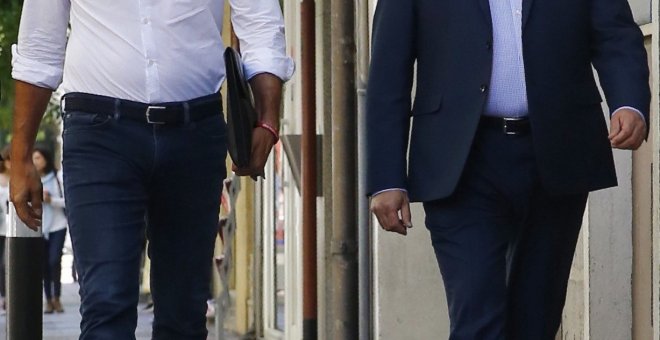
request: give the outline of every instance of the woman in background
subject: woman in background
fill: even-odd
[[[6,145],[0,152],[0,234],[0,295],[2,299],[2,310],[6,310],[5,297],[6,288],[5,283],[5,254],[6,236],[8,225],[8,220],[7,216],[8,212],[9,190],[9,180],[10,160],[9,156],[10,152],[10,145]]]
[[[61,293],[61,262],[66,234],[67,223],[61,175],[55,168],[52,153],[44,147],[36,147],[33,152],[33,162],[40,175],[43,188],[42,223],[43,236],[45,240],[45,249],[44,288],[46,300],[44,312],[48,314],[55,312],[60,313],[64,312],[60,299]]]

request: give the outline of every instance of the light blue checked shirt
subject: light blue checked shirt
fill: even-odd
[[[523,58],[522,35],[522,0],[489,0],[493,29],[493,63],[490,86],[484,113],[484,115],[506,117],[523,117],[528,115],[527,89],[525,79],[525,68]],[[635,108],[625,106],[616,109],[612,114],[613,117],[620,109],[630,109],[636,112],[645,120],[643,114]]]
[[[489,0],[493,27],[493,60],[491,80],[484,113],[492,116],[515,117],[526,116],[528,111],[527,94],[525,79],[525,70],[523,61],[522,38],[522,0]]]
[[[484,115],[504,117],[524,117],[528,115],[528,105],[522,42],[522,0],[489,0],[493,29],[493,61],[490,85]],[[624,106],[611,113],[613,117],[619,110],[628,109],[635,111],[644,119],[643,114],[635,108]],[[384,192],[397,190],[406,192],[404,188],[391,188],[374,193],[372,197]]]

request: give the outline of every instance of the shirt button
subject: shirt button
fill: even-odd
[[[154,64],[154,60],[153,59],[149,59],[148,61],[148,65],[151,66],[155,65]]]
[[[480,91],[481,93],[485,93],[487,91],[488,87],[487,85],[483,84],[480,87]]]
[[[518,17],[519,16],[522,14],[521,9],[520,11],[519,9],[515,11],[515,13]]]
[[[149,23],[149,19],[147,18],[143,18],[142,21],[143,24],[147,24]]]

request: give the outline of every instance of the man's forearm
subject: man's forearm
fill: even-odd
[[[32,149],[41,120],[46,109],[52,93],[51,89],[44,88],[20,81],[15,81],[15,107],[13,119],[13,131],[11,157],[12,161],[12,165],[20,166],[31,161]]]
[[[267,73],[262,73],[257,75],[250,80],[250,84],[253,91],[255,102],[255,109],[260,116],[260,120],[271,125],[276,129],[279,130],[279,119],[282,91],[282,80],[273,74]]]

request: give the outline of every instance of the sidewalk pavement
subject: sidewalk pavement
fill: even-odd
[[[43,314],[43,340],[77,340],[80,332],[79,330],[80,316],[78,311],[79,307],[78,284],[63,284],[61,300],[64,306],[65,312],[60,314]],[[153,318],[153,313],[146,309],[144,304],[138,305],[138,324],[136,332],[136,336],[137,340],[147,340],[151,339],[151,325]],[[5,323],[6,319],[3,314],[0,318],[0,339],[6,339],[6,330]],[[209,335],[207,339],[212,340],[216,339],[214,332],[214,327],[213,323],[208,323]],[[227,335],[227,340],[235,340],[239,339],[238,337]]]

